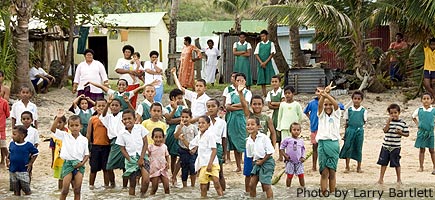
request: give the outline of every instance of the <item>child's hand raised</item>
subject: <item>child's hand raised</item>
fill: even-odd
[[[124,101],[128,103],[130,99],[128,98],[130,97],[125,94],[123,94],[123,97]]]
[[[175,73],[176,71],[176,67],[172,67],[171,69],[171,73]]]
[[[326,86],[324,90],[327,94],[328,93],[337,86],[332,86],[332,83],[334,82],[330,82],[330,83],[327,87]]]
[[[111,103],[114,99],[114,95],[112,94],[111,93],[108,97],[108,102]]]
[[[64,109],[58,109],[57,113],[56,118],[59,119],[65,115],[65,113]]]
[[[171,108],[175,110],[177,107],[177,102],[175,101],[170,101],[170,104]]]
[[[239,91],[237,92],[242,92],[245,87],[245,85],[246,81],[245,81],[243,82],[241,83],[243,84],[238,85],[237,90]]]

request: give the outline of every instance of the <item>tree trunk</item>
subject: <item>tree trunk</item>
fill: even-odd
[[[13,0],[13,6],[15,7],[17,16],[17,24],[14,31],[14,42],[16,50],[16,64],[15,81],[12,82],[12,87],[11,94],[19,94],[19,89],[23,86],[28,86],[33,92],[35,91],[30,80],[29,75],[29,51],[30,47],[29,40],[29,34],[28,25],[30,17],[33,4],[32,0]]]
[[[166,73],[167,77],[167,82],[170,86],[171,85],[173,84],[173,80],[171,75],[170,70],[172,67],[176,67],[177,63],[176,56],[175,58],[176,50],[176,45],[177,29],[178,13],[179,5],[179,1],[177,0],[172,0],[171,10],[170,17],[169,38],[169,44],[168,51],[169,55],[168,64],[168,68]]]
[[[71,0],[68,2],[72,3],[69,5],[69,28],[68,39],[67,52],[65,61],[64,66],[65,66],[62,79],[58,87],[60,88],[64,87],[67,83],[68,79],[68,73],[71,66],[71,62],[73,53],[74,31],[75,22],[74,19],[74,10],[73,3]]]
[[[273,43],[274,41],[276,53],[273,58],[274,58],[274,60],[280,73],[284,73],[285,71],[289,69],[289,68],[288,64],[283,54],[278,41],[277,28],[278,27],[275,19],[271,20],[269,20],[268,25],[269,38]],[[279,2],[276,0],[271,0],[270,3],[270,5],[275,5]]]
[[[238,14],[236,14],[235,19],[234,29],[236,33],[240,33],[241,31],[241,16]]]
[[[394,42],[396,41],[395,36],[396,34],[400,32],[398,23],[396,22],[390,22],[389,25],[389,29],[390,43]]]
[[[305,57],[301,49],[300,42],[299,27],[297,26],[290,26],[289,30],[290,44],[291,49],[292,53],[291,52],[292,62],[292,67],[299,68],[304,67],[306,66]]]

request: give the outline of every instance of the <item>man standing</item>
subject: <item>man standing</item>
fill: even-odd
[[[273,56],[276,52],[275,48],[274,43],[268,40],[268,33],[266,30],[262,30],[260,33],[261,42],[257,44],[254,54],[256,58],[259,63],[257,67],[257,85],[261,85],[262,87],[262,93],[265,98],[267,94],[266,89],[266,85],[270,85],[271,79],[275,74],[272,63],[272,58]]]
[[[402,81],[402,76],[399,71],[400,67],[399,66],[399,62],[397,58],[397,56],[400,56],[400,53],[409,46],[407,44],[404,40],[403,42],[403,34],[401,33],[397,33],[395,37],[396,39],[396,41],[391,43],[389,49],[390,53],[391,51],[392,53],[390,57],[390,67],[389,69],[390,79],[395,82]]]
[[[233,72],[236,72],[245,74],[246,78],[246,85],[249,90],[250,85],[252,85],[252,75],[250,65],[249,58],[251,54],[251,50],[252,48],[250,43],[246,41],[246,33],[242,32],[239,35],[239,41],[234,43],[233,46],[233,53],[235,57],[235,62],[233,70]]]

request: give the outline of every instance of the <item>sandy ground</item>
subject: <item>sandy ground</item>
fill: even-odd
[[[388,168],[384,179],[385,184],[381,187],[375,185],[379,175],[380,167],[376,164],[383,139],[383,133],[382,129],[388,117],[386,110],[387,106],[392,103],[397,103],[402,107],[401,117],[406,121],[410,128],[410,137],[403,138],[401,156],[403,188],[408,188],[417,187],[422,189],[432,187],[435,182],[435,176],[431,174],[432,170],[432,166],[428,152],[424,164],[425,168],[424,172],[417,172],[418,166],[418,149],[414,148],[414,144],[416,137],[417,126],[412,122],[411,115],[413,111],[421,105],[420,100],[417,99],[404,103],[404,95],[399,91],[391,91],[381,94],[368,93],[362,104],[367,108],[369,116],[367,124],[365,126],[365,137],[363,149],[363,173],[356,173],[356,162],[351,162],[351,173],[343,173],[345,165],[343,160],[339,161],[337,176],[337,184],[339,188],[349,188],[356,187],[362,189],[370,188],[374,189],[396,187],[396,178],[394,168]],[[41,143],[39,148],[40,153],[34,165],[33,174],[32,188],[46,188],[44,194],[38,194],[42,197],[57,198],[56,194],[60,193],[48,194],[52,191],[56,191],[57,181],[52,177],[51,160],[51,153],[48,147],[49,142],[42,142],[47,138],[48,130],[58,108],[63,108],[67,109],[70,105],[75,95],[66,89],[54,89],[47,94],[37,96],[36,101],[38,108],[39,120],[39,128]],[[234,158],[232,154],[232,162],[224,165],[226,181],[230,188],[243,188],[244,180],[241,173],[232,172],[235,167]],[[312,161],[310,157],[305,164],[305,178],[308,188],[318,188],[318,185],[320,176],[318,171],[311,171]],[[10,193],[7,190],[9,176],[7,169],[3,167],[0,170],[0,196],[7,194],[9,197]],[[303,130],[302,135],[305,140],[305,146],[308,151],[312,150],[309,140],[309,121],[305,116],[302,123]],[[295,96],[295,100],[301,103],[304,108],[312,98],[313,94],[301,94]],[[221,91],[210,91],[206,92],[212,97],[221,98]],[[350,94],[337,97],[340,102],[347,103],[350,99]],[[88,182],[89,167],[87,165],[83,188],[87,188]],[[277,162],[275,174],[283,170],[284,163]],[[278,184],[283,187],[285,184],[285,177],[283,176]],[[102,183],[100,173],[97,178],[96,186]],[[295,178],[292,185],[297,187],[298,183]],[[11,131],[9,124],[8,129],[8,137],[10,138]],[[167,105],[167,94],[165,94],[165,100],[164,104]],[[273,157],[277,158],[278,153],[276,152]],[[343,125],[341,131],[342,135],[344,131]],[[279,194],[275,194],[276,197],[283,196]],[[265,108],[265,112],[272,113]],[[343,141],[340,141],[340,145],[343,146]],[[256,95],[261,91],[255,91]],[[119,177],[117,181],[120,186]]]

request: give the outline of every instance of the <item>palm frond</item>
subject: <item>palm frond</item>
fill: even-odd
[[[214,0],[213,4],[221,8],[227,12],[236,14],[237,10],[238,12],[238,8],[237,1],[239,0]]]
[[[285,5],[276,5],[266,6],[259,9],[254,13],[253,17],[256,19],[265,20],[269,20],[276,19],[278,23],[278,24],[293,25],[300,25],[299,21],[298,20],[299,16],[301,15],[305,8],[302,4],[289,4]]]

